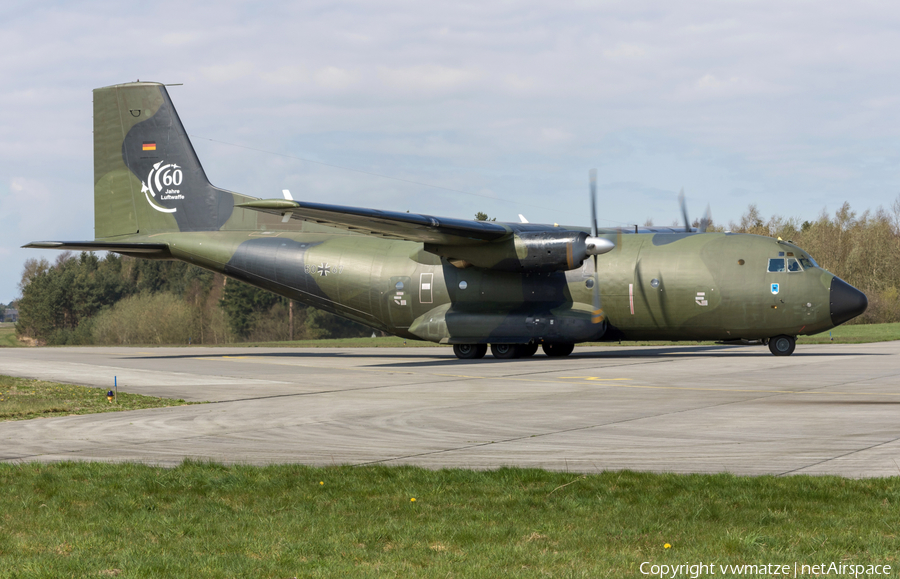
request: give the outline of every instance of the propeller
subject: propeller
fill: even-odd
[[[704,217],[700,221],[700,225],[699,230],[701,233],[705,233],[712,221],[710,205],[708,203]]]
[[[684,193],[684,189],[682,188],[679,193],[678,199],[683,218],[685,232],[692,232],[691,228],[687,210],[685,198]]]
[[[590,170],[589,174],[590,182],[590,197],[592,224],[591,229],[591,237],[588,241],[589,245],[589,251],[593,256],[594,271],[592,323],[599,324],[605,320],[605,314],[602,309],[600,291],[600,282],[598,270],[598,260],[597,256],[601,245],[600,241],[604,241],[607,245],[612,245],[610,241],[597,239],[598,228],[597,225],[596,202],[596,187],[597,171],[595,168]],[[609,251],[610,247],[602,252]]]
[[[692,232],[687,210],[684,193],[684,189],[682,188],[679,193],[678,199],[683,218],[685,228],[685,232]],[[704,217],[700,220],[698,229],[700,233],[705,233],[707,230],[711,222],[711,212],[710,207],[708,204]]]

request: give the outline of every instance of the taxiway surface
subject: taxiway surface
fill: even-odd
[[[588,472],[617,469],[681,472],[730,472],[740,474],[834,474],[852,477],[899,475],[900,469],[900,341],[873,344],[800,346],[792,357],[774,358],[765,347],[690,346],[577,348],[571,358],[553,359],[540,355],[524,360],[457,361],[449,348],[368,349],[218,348],[47,348],[0,350],[0,373],[110,388],[116,376],[122,391],[208,402],[200,405],[0,423],[0,460],[8,462],[75,460],[136,461],[172,466],[187,457],[231,463],[412,464],[428,467],[493,468],[508,465]]]

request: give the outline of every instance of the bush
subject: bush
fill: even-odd
[[[177,296],[167,292],[153,294],[141,294],[123,299],[111,308],[100,313],[93,322],[93,339],[96,344],[118,345],[151,344],[155,345],[170,344],[187,344],[192,337],[193,314],[189,305]]]

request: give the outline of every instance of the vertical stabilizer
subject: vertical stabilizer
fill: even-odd
[[[164,85],[158,83],[138,82],[94,89],[94,124],[95,238],[100,239],[128,235],[175,231],[210,231],[220,229],[234,212],[234,194],[212,186],[209,182],[177,114]]]

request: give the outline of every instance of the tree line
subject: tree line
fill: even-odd
[[[216,344],[245,341],[333,338],[371,335],[372,329],[243,283],[181,262],[132,259],[111,254],[101,258],[94,254],[62,252],[52,264],[43,258],[26,260],[20,283],[19,321],[15,329],[20,337],[51,345],[78,344],[155,344],[178,343]],[[755,205],[750,205],[739,221],[730,223],[727,230],[787,239],[807,251],[823,267],[866,293],[870,302],[866,313],[850,323],[900,322],[900,196],[888,212],[882,208],[857,214],[847,202],[831,216],[824,211],[813,221],[775,216],[764,218]],[[726,227],[713,224],[709,230],[724,231]],[[486,214],[478,213],[475,219],[488,220]]]
[[[317,309],[306,306],[230,278],[182,262],[133,259],[110,253],[103,257],[85,251],[78,255],[63,251],[52,264],[43,258],[26,260],[19,286],[21,297],[17,302],[19,318],[16,328],[18,337],[48,345],[215,344],[236,342],[355,337],[371,335],[372,329]]]

